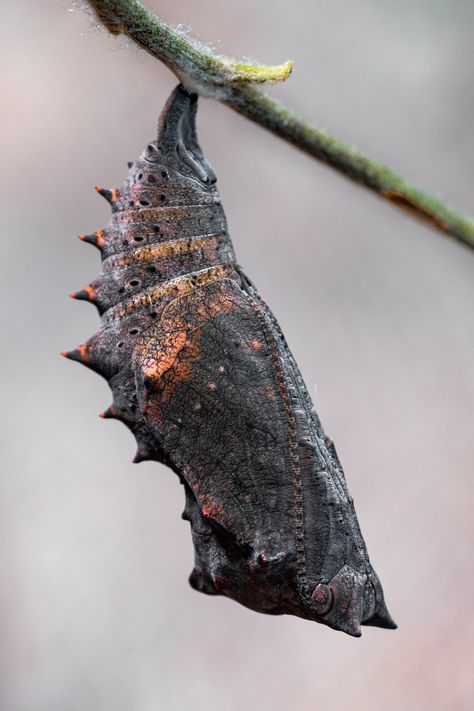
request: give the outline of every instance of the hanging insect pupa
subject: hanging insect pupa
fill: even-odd
[[[102,254],[102,275],[72,297],[93,302],[101,315],[101,330],[78,349],[63,355],[88,366],[109,380],[114,402],[101,416],[122,420],[135,435],[138,446],[135,461],[156,460],[175,470],[185,488],[186,502],[183,518],[190,522],[195,551],[195,566],[190,576],[191,585],[202,592],[227,596],[256,611],[272,614],[293,614],[360,637],[362,625],[396,628],[385,606],[381,585],[370,563],[334,444],[325,434],[298,369],[276,319],[236,261],[213,171],[205,160],[196,136],[197,97],[178,85],[160,115],[157,140],[148,144],[138,160],[130,164],[126,182],[117,190],[97,189],[113,207],[107,228],[79,238],[98,247]]]

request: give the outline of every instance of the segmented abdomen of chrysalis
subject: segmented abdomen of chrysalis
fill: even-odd
[[[80,239],[98,247],[102,255],[102,272],[99,277],[70,297],[94,303],[102,317],[100,332],[66,356],[81,362],[110,380],[129,365],[137,339],[175,297],[233,272],[235,256],[227,231],[226,219],[216,185],[215,175],[204,159],[196,139],[194,117],[197,106],[197,97],[191,97],[181,89],[170,98],[161,115],[157,140],[148,144],[138,159],[128,164],[129,171],[125,183],[118,189],[95,188],[111,204],[112,216],[107,227],[90,235],[80,235]],[[130,389],[124,386],[117,390],[112,408],[116,416],[123,419],[131,417],[136,409],[134,393],[126,392]],[[191,102],[190,115],[183,119],[183,104]]]
[[[160,117],[157,137],[130,166],[126,182],[117,190],[96,189],[111,203],[112,217],[106,229],[80,238],[97,246],[102,252],[102,275],[73,297],[95,303],[101,315],[101,330],[76,350],[63,354],[88,366],[109,380],[114,402],[102,415],[122,420],[134,432],[138,445],[135,461],[150,459],[166,463],[178,474],[187,494],[183,517],[191,523],[196,562],[189,581],[200,592],[225,595],[258,612],[295,614],[359,637],[361,624],[394,627],[384,602],[382,587],[371,565],[334,445],[324,432],[299,371],[275,317],[236,262],[214,176],[198,144],[195,125],[197,98],[180,86],[172,94]]]

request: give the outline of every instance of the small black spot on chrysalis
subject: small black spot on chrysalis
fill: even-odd
[[[160,201],[164,202],[166,199],[166,195],[164,193],[160,193]]]
[[[141,199],[143,200],[139,200],[139,205],[143,207],[148,207],[150,206],[150,202],[147,200]]]
[[[139,333],[139,329],[137,328],[131,328],[133,329],[129,330],[129,334],[133,336]]]
[[[130,279],[129,285],[134,288],[139,286],[140,285],[140,281],[137,279],[132,279],[131,281]]]
[[[156,183],[156,179],[155,176],[151,175],[150,174],[147,178],[147,181],[150,183]]]

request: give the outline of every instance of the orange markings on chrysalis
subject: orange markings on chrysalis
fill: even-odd
[[[130,222],[137,223],[141,222],[150,223],[156,222],[163,218],[166,220],[173,220],[189,216],[194,217],[197,210],[201,211],[212,210],[212,205],[206,204],[198,204],[194,205],[172,206],[161,206],[145,208],[138,210],[126,210],[120,213],[120,221],[128,223]]]
[[[180,383],[187,381],[191,376],[192,363],[199,359],[201,352],[199,346],[200,332],[196,330],[188,336],[184,333],[185,338],[183,344],[177,353],[173,363],[165,371],[162,378],[160,393],[160,399],[164,402],[168,402],[171,398],[176,387]]]
[[[94,288],[90,285],[86,285],[88,286],[84,287],[84,291],[88,294],[89,298],[89,300],[94,301],[94,300],[96,296],[96,292]]]
[[[222,506],[219,501],[215,501],[207,496],[201,498],[203,516],[206,518],[211,518],[225,526],[228,524],[228,520]],[[195,490],[197,494],[197,491],[195,486]]]
[[[100,248],[104,246],[105,242],[104,236],[103,235],[103,231],[99,230],[101,231],[97,231],[93,234],[95,234],[97,238],[97,246]]]
[[[157,382],[165,372],[172,368],[176,361],[179,353],[184,348],[187,338],[186,332],[179,331],[166,334],[164,341],[161,345],[160,350],[160,357],[157,359],[149,359],[143,370],[145,377],[151,378]]]
[[[116,417],[116,413],[113,405],[112,405],[107,408],[107,409],[100,413],[99,412],[99,417],[103,419],[111,419]]]
[[[87,363],[89,353],[86,344],[81,344],[79,347],[71,351],[66,351],[60,353],[63,357],[83,363]]]
[[[161,322],[156,331],[154,338],[137,345],[137,353],[143,362],[142,373],[145,379],[155,386],[154,398],[161,403],[169,402],[177,385],[188,380],[191,376],[193,364],[201,357],[200,343],[201,333],[200,329],[204,322],[217,316],[237,309],[241,306],[233,300],[223,285],[211,293],[198,289],[177,297],[163,312]],[[213,390],[217,386],[211,382],[208,389]]]
[[[180,255],[195,251],[207,246],[211,246],[215,249],[219,240],[222,240],[222,235],[217,233],[215,234],[198,237],[176,239],[160,244],[160,243],[147,246],[137,250],[132,254],[124,256],[114,257],[108,258],[104,264],[109,269],[119,268],[143,262],[151,261],[169,256]]]
[[[259,340],[255,339],[251,342],[252,347],[256,350],[260,350],[262,348],[263,344]]]
[[[109,189],[103,188],[99,186],[95,186],[95,190],[102,196],[110,203],[114,202],[117,199],[118,195],[118,190],[114,189]]]
[[[82,360],[85,361],[88,359],[89,353],[88,349],[86,344],[81,344],[78,348],[78,350],[80,354]]]
[[[78,292],[73,292],[69,294],[70,297],[77,300],[86,300],[91,302],[95,302],[96,293],[95,289],[90,285],[88,285]]]
[[[80,240],[94,245],[95,246],[100,249],[102,249],[105,243],[105,240],[103,236],[103,231],[97,231],[89,235],[81,234],[78,236]]]
[[[184,276],[171,280],[164,285],[153,288],[134,298],[128,300],[121,304],[111,308],[103,318],[104,326],[131,313],[142,306],[148,306],[152,303],[158,301],[166,295],[174,295],[177,297],[191,293],[199,287],[221,280],[230,275],[233,270],[233,266],[219,266],[206,269],[191,276]]]
[[[276,400],[276,395],[274,387],[262,385],[257,389],[262,396],[267,397],[272,400]]]

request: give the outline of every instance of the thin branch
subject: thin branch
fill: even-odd
[[[135,0],[88,0],[98,17],[113,35],[125,34],[139,46],[164,63],[186,87],[202,95],[221,101],[243,115],[320,160],[399,207],[406,209],[413,216],[419,218],[474,249],[474,221],[438,198],[410,184],[402,177],[357,149],[341,141],[316,126],[305,121],[276,101],[255,88],[254,84],[282,81],[291,73],[292,61],[276,67],[261,66],[234,61],[217,55],[207,46],[189,38],[178,29],[171,27]]]

